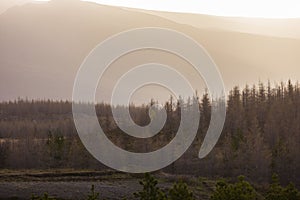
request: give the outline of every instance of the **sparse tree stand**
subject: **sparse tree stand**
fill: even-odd
[[[201,116],[197,138],[195,143],[183,157],[167,168],[162,170],[166,172],[183,173],[192,172],[198,176],[212,177],[216,175],[223,177],[235,177],[241,174],[245,175],[250,180],[258,184],[267,182],[272,173],[277,173],[281,178],[282,184],[287,185],[291,180],[298,188],[300,184],[300,159],[299,152],[300,136],[299,132],[300,110],[300,87],[298,83],[292,84],[290,80],[287,84],[269,85],[265,87],[261,84],[240,89],[236,87],[229,94],[227,104],[226,121],[219,141],[214,149],[207,158],[200,160],[196,158],[210,121],[210,108],[213,104],[209,96],[205,95],[201,98],[200,105]],[[19,99],[19,100],[0,103],[0,138],[8,144],[0,147],[0,164],[3,169],[37,169],[60,168],[93,169],[101,169],[105,167],[91,156],[80,141],[72,117],[72,103],[67,101],[35,100],[30,101]],[[128,135],[121,133],[113,119],[111,111],[111,106],[103,102],[96,105],[96,109],[100,125],[104,124],[104,131],[109,139],[122,148],[131,150],[135,152],[147,152],[143,141],[137,146]],[[174,135],[177,131],[180,120],[180,113],[191,107],[193,101],[190,97],[189,103],[183,101],[181,105],[170,100],[165,105],[168,115],[167,123],[158,135],[146,141],[155,150],[167,144],[172,140]],[[142,125],[147,124],[148,115],[147,107],[131,105],[130,112],[135,123]],[[57,136],[55,140],[56,129],[61,135],[64,141],[60,143]],[[125,106],[117,109],[128,109]],[[49,129],[52,136],[48,137]]]

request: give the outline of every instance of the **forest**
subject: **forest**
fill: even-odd
[[[189,108],[194,101],[199,101],[201,115],[196,139],[186,153],[177,161],[160,171],[173,174],[187,174],[206,177],[235,177],[243,175],[253,182],[259,184],[269,183],[273,174],[278,174],[283,185],[293,182],[299,189],[300,185],[300,84],[289,81],[275,85],[259,83],[255,85],[242,88],[234,87],[229,93],[227,100],[227,110],[225,123],[221,137],[213,151],[204,159],[198,159],[198,152],[209,125],[212,102],[207,92],[190,98],[182,106],[172,97],[163,105],[167,112],[167,121],[160,133],[149,139],[137,139],[123,133],[118,127],[112,116],[112,109],[128,109],[123,106],[117,106],[113,108],[109,104],[101,103],[95,105],[99,122],[109,139],[122,148],[134,152],[148,152],[160,148],[168,143],[176,133],[180,119],[180,110]],[[21,99],[0,103],[0,168],[13,170],[26,169],[88,169],[103,170],[107,168],[89,154],[81,142],[77,134],[72,117],[72,102],[66,101],[42,100]],[[138,106],[131,104],[129,108],[132,119],[139,125],[145,125],[149,123],[150,119],[148,112],[150,106],[154,101],[150,99],[148,104]]]

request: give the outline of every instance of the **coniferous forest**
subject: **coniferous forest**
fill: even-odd
[[[273,86],[260,83],[254,86],[236,87],[231,90],[227,98],[227,111],[225,125],[220,139],[213,151],[205,159],[198,159],[198,152],[204,137],[210,121],[211,101],[207,93],[192,97],[186,101],[183,108],[172,96],[164,105],[167,112],[167,121],[160,133],[150,139],[137,139],[125,134],[118,128],[112,116],[111,105],[104,103],[96,104],[96,109],[100,125],[113,143],[127,150],[135,152],[148,152],[160,148],[168,143],[177,132],[181,109],[187,109],[195,100],[199,100],[201,117],[197,136],[193,144],[179,160],[161,171],[172,174],[186,174],[209,177],[236,177],[242,174],[255,183],[262,184],[270,182],[273,173],[277,173],[283,185],[292,182],[298,187],[300,186],[300,98],[300,85],[290,81]],[[72,103],[68,101],[34,100],[18,99],[18,100],[0,103],[0,168],[13,170],[26,169],[89,169],[102,170],[107,168],[91,156],[83,146],[77,134],[72,117]],[[138,106],[130,105],[131,116],[138,125],[147,125],[151,119],[148,114],[149,106],[153,103],[152,99],[148,104]],[[126,109],[125,107],[119,106],[113,109]]]

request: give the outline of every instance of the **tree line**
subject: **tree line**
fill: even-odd
[[[241,174],[256,182],[263,183],[269,181],[273,173],[277,173],[281,178],[281,183],[286,184],[292,180],[298,187],[300,183],[300,88],[299,84],[289,81],[285,84],[281,83],[274,86],[270,84],[265,85],[261,83],[243,88],[235,87],[230,91],[227,100],[227,111],[225,125],[220,139],[213,151],[203,160],[198,159],[198,152],[209,125],[210,119],[212,102],[208,93],[205,93],[199,97],[196,95],[188,99],[182,104],[172,97],[164,104],[167,114],[167,121],[160,133],[151,138],[143,139],[134,138],[123,133],[116,124],[112,115],[112,109],[127,109],[127,106],[114,106],[104,103],[100,103],[95,106],[100,125],[112,142],[122,148],[133,152],[149,152],[160,148],[167,144],[175,135],[178,129],[182,109],[189,109],[195,101],[199,102],[201,114],[197,136],[192,145],[184,155],[177,161],[162,171],[176,174],[187,173],[203,176],[235,177]],[[72,117],[72,103],[67,101],[35,100],[17,99],[19,100],[0,103],[0,168],[21,169],[33,168],[37,169],[62,168],[104,169],[106,168],[93,158],[85,149],[78,137]],[[154,102],[152,99],[149,104],[138,106],[131,104],[129,107],[131,116],[134,122],[140,125],[145,125],[150,122],[149,109]]]

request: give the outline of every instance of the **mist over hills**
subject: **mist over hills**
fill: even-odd
[[[114,34],[133,28],[138,28],[150,26],[174,29],[190,36],[205,47],[218,66],[223,77],[226,89],[229,90],[235,85],[255,84],[258,80],[276,82],[285,81],[290,78],[297,81],[300,76],[300,40],[297,36],[297,30],[291,35],[282,35],[281,33],[267,34],[262,29],[241,31],[240,27],[228,26],[224,22],[221,17],[215,18],[212,24],[208,16],[197,15],[194,20],[186,20],[192,17],[187,14],[179,14],[187,17],[185,19],[189,24],[171,17],[169,12],[167,17],[163,12],[151,12],[101,5],[93,3],[77,1],[69,2],[65,0],[35,4],[31,3],[11,8],[0,15],[0,90],[1,94],[0,100],[10,100],[22,97],[48,99],[71,99],[73,83],[76,73],[84,59],[97,44]],[[117,79],[132,66],[149,61],[162,60],[175,68],[188,78],[194,87],[203,88],[203,83],[188,64],[170,55],[151,52],[148,56],[143,52],[138,52],[134,55],[130,55],[126,58],[122,58],[111,67],[104,78],[98,95],[105,99]],[[293,25],[299,24],[299,19],[294,19]],[[145,95],[146,91],[139,95]],[[275,31],[281,29],[277,27]]]
[[[230,17],[214,16],[199,14],[181,13],[167,12],[143,11],[143,12],[156,15],[162,17],[169,19],[178,23],[189,25],[198,28],[207,28],[221,30],[234,31],[242,33],[247,33],[251,34],[277,37],[288,38],[300,39],[300,20],[297,18],[275,19],[277,18],[257,18],[235,17]]]

